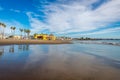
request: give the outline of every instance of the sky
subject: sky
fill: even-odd
[[[0,0],[0,22],[2,22],[6,24],[7,26],[5,30],[5,33],[9,35],[10,33],[10,28],[11,26],[15,26],[16,28],[16,33],[17,35],[20,34],[19,28],[28,29],[32,30],[31,31],[31,34],[38,33],[53,34],[57,36],[61,36],[76,37],[82,37],[101,38],[120,38],[120,0]]]

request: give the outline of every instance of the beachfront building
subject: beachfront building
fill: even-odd
[[[13,36],[14,39],[21,39],[21,36],[17,35]]]
[[[8,39],[21,39],[21,36],[17,35],[13,35],[15,36],[9,36]]]
[[[0,39],[6,39],[7,36],[0,33]]]
[[[53,34],[47,35],[49,34],[38,34],[34,35],[35,40],[36,39],[45,40],[56,40],[56,38]]]
[[[56,40],[56,37],[52,34],[49,35],[49,40]]]
[[[62,36],[64,37],[57,37],[57,40],[72,40],[72,38],[70,37],[66,37]]]

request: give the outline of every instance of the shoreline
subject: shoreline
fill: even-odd
[[[30,40],[32,39],[26,40],[22,40],[8,39],[2,39],[4,40],[0,40],[0,45],[5,45],[18,44],[72,44],[72,41],[70,40]]]

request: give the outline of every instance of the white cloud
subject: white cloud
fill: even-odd
[[[47,25],[42,22],[37,18],[33,17],[32,15],[36,16],[36,14],[31,12],[27,12],[26,15],[28,16],[31,27],[31,29],[32,33],[36,33],[45,29],[48,29],[48,25]]]
[[[104,3],[100,6],[97,8],[93,10],[92,8],[92,4],[95,3],[99,2],[99,0],[76,0],[74,1],[72,0],[67,3],[68,0],[62,0],[62,3],[61,0],[58,0],[59,3],[49,3],[49,5],[43,7],[45,8],[44,12],[46,15],[46,21],[47,23],[42,22],[42,21],[37,18],[32,16],[32,14],[27,14],[31,23],[32,28],[35,32],[37,29],[37,31],[41,30],[48,29],[52,32],[61,33],[78,32],[88,31],[97,29],[103,27],[105,27],[115,22],[120,21],[120,1],[118,0],[110,0]]]
[[[82,34],[83,35],[87,35],[98,34],[102,34],[114,32],[120,32],[120,27],[115,27],[117,28],[112,28],[106,29],[99,31],[90,33]]]
[[[21,11],[20,10],[11,9],[9,10],[17,13],[20,13]]]

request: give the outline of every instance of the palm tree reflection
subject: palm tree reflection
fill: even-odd
[[[29,45],[27,44],[23,44],[25,45],[18,45],[18,49],[21,51],[28,51],[29,49]]]
[[[22,49],[22,45],[18,45],[18,49],[21,50]]]
[[[0,45],[0,56],[2,56],[4,52],[4,47],[1,47]]]
[[[29,44],[25,44],[23,45],[18,45],[18,50],[20,51],[28,51],[29,49]],[[17,46],[13,45],[10,45],[9,48],[9,53],[14,53],[16,49],[17,52],[17,49],[14,48]],[[4,51],[5,51],[3,46],[0,46],[0,55],[1,57],[4,53]]]
[[[10,45],[9,51],[10,53],[14,53],[14,45]]]

